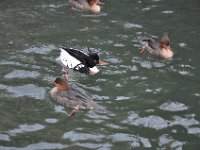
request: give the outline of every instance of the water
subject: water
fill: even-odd
[[[100,150],[119,149],[198,149],[200,141],[200,115],[199,111],[200,99],[199,44],[200,23],[199,14],[200,1],[196,0],[184,1],[177,0],[169,1],[162,0],[136,1],[127,0],[121,1],[115,0],[105,2],[101,15],[93,15],[69,10],[65,0],[58,1],[54,0],[48,1],[22,0],[10,1],[1,0],[0,5],[0,149],[11,150],[26,149],[30,150],[47,149],[96,149]],[[59,54],[58,47],[65,46],[80,48],[85,50],[89,47],[100,53],[100,57],[111,64],[107,66],[100,66],[101,72],[95,76],[83,76],[75,81],[79,87],[84,89],[92,95],[95,100],[107,109],[106,113],[82,110],[70,119],[66,117],[65,109],[52,103],[48,91],[54,86],[48,81],[61,74],[61,67],[54,61]],[[171,45],[175,53],[173,60],[169,61],[158,59],[146,53],[142,55],[138,54],[139,45],[136,39],[138,35],[160,36],[167,31],[171,39]]]

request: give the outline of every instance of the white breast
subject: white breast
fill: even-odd
[[[96,6],[91,6],[93,7],[89,6],[90,9],[88,9],[94,13],[99,13],[101,9],[102,8],[98,5],[94,5]]]
[[[94,75],[99,72],[99,70],[95,65],[93,68],[89,68],[89,73],[90,75]]]
[[[164,59],[169,59],[173,57],[173,51],[172,51],[168,49],[166,50],[167,49],[162,49],[160,52],[161,57],[166,58]]]

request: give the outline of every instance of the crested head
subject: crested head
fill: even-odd
[[[68,89],[68,85],[66,80],[62,78],[58,77],[54,80],[54,84],[55,83],[57,88],[58,88],[59,91],[66,90]]]
[[[165,32],[160,40],[160,47],[166,46],[170,46],[170,40],[167,32]]]
[[[87,0],[89,7],[88,6],[87,10],[94,13],[99,13],[101,11],[101,7],[97,4],[99,4],[97,0]]]
[[[87,0],[88,4],[91,6],[95,5],[96,3],[97,5],[97,0]]]
[[[64,80],[62,78],[58,77],[53,81],[57,84],[63,84],[64,82]]]
[[[89,56],[92,60],[94,62],[97,64],[99,63],[99,57],[97,53],[89,53]]]

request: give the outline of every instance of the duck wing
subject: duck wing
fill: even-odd
[[[151,49],[156,51],[156,50],[160,49],[159,46],[159,41],[158,43],[157,39],[150,39],[152,38],[148,39],[148,45]]]
[[[100,105],[95,102],[92,97],[89,96],[85,91],[81,89],[76,86],[72,85],[69,90],[65,91],[57,92],[53,91],[54,89],[51,90],[50,93],[53,101],[57,103],[58,104],[62,105],[66,107],[73,107],[80,106],[82,108],[93,109],[100,110],[104,110],[104,108]]]
[[[88,95],[84,90],[75,85],[72,85],[70,90],[71,94],[75,96],[77,101],[85,107],[90,109],[103,110],[104,108],[93,100],[93,98]]]
[[[62,64],[67,67],[71,69],[73,69],[82,73],[88,73],[89,71],[89,69],[84,60],[84,58],[88,57],[87,55],[77,50],[70,48],[60,48],[61,52],[60,53],[60,57],[59,57]]]

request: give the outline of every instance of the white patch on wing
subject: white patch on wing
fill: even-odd
[[[64,49],[60,48],[61,52],[60,53],[60,60],[64,66],[65,66],[72,69],[78,65],[79,64],[81,64],[81,67],[85,67],[84,66],[79,60],[72,56],[66,51]]]

